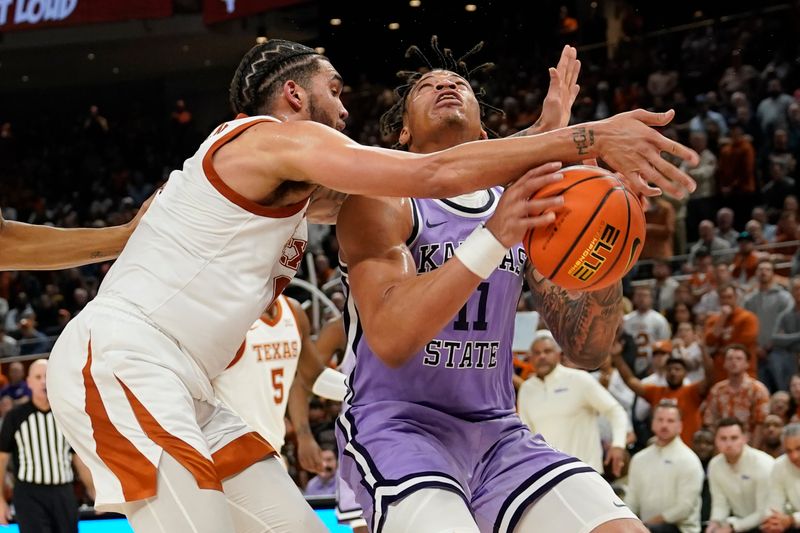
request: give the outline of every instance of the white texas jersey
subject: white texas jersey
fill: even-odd
[[[652,358],[652,343],[658,340],[667,340],[671,338],[671,329],[669,323],[664,316],[652,309],[644,313],[641,313],[635,310],[624,316],[624,330],[636,340],[638,355],[634,371],[638,373],[642,372],[649,363]]]
[[[284,420],[287,407],[288,394],[294,378],[302,345],[302,338],[292,309],[285,297],[280,296],[274,305],[277,313],[271,321],[260,317],[248,331],[244,342],[227,369],[213,380],[215,394],[278,451],[283,447],[286,427]]]
[[[239,347],[249,327],[293,278],[302,259],[307,241],[306,211],[308,200],[283,208],[268,208],[244,198],[225,184],[214,169],[212,156],[218,149],[254,124],[278,120],[271,117],[241,117],[221,125],[201,145],[196,154],[185,161],[183,169],[173,171],[161,193],[157,195],[102,284],[98,295],[123,299],[133,304],[160,329],[170,336],[193,358],[208,377],[213,378],[224,370]]]

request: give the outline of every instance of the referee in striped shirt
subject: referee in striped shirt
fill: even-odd
[[[0,489],[5,489],[4,476],[9,460],[13,457],[16,477],[13,498],[17,520],[21,533],[78,533],[78,505],[73,488],[73,466],[86,486],[90,497],[94,498],[94,489],[88,469],[73,453],[61,431],[56,427],[47,396],[46,385],[47,360],[40,359],[33,362],[29,368],[27,383],[31,391],[31,401],[16,407],[7,414],[0,429]],[[0,491],[0,524],[7,524],[12,515]]]

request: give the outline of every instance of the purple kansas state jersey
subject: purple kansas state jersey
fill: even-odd
[[[404,401],[426,406],[466,420],[482,420],[515,413],[515,399],[512,381],[512,345],[514,318],[521,289],[526,255],[520,244],[511,249],[495,272],[479,286],[459,312],[423,349],[400,368],[392,369],[379,360],[370,349],[360,327],[355,307],[351,301],[345,318],[355,362],[349,383],[352,390],[351,406],[373,405],[381,401]],[[416,263],[418,275],[429,272],[439,267],[454,255],[454,251],[480,223],[488,219],[495,210],[501,192],[500,188],[489,190],[489,198],[483,206],[476,208],[463,207],[448,200],[412,199],[414,229],[407,243]],[[424,315],[426,310],[421,308],[416,311]]]
[[[571,475],[592,472],[591,467],[548,446],[540,435],[532,435],[516,414],[512,380],[512,333],[525,257],[520,245],[512,248],[498,269],[480,285],[458,314],[427,345],[401,368],[393,369],[384,364],[371,352],[361,329],[353,300],[349,299],[345,318],[349,341],[346,359],[350,371],[348,400],[351,404],[337,420],[337,437],[340,453],[340,474],[355,496],[372,531],[382,533],[391,505],[416,490],[431,488],[452,491],[461,496],[473,515],[481,533],[505,533],[513,531],[526,509],[557,483]],[[482,208],[466,208],[444,200],[413,200],[414,229],[408,243],[420,274],[436,269],[453,256],[456,248],[496,207],[500,190],[495,188]],[[425,308],[416,310],[424,317]]]

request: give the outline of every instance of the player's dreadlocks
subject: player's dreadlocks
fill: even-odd
[[[234,113],[243,113],[249,115],[267,114],[284,81],[291,79],[301,85],[306,84],[319,68],[319,59],[327,59],[311,48],[294,42],[276,39],[271,39],[265,43],[254,46],[241,60],[232,80],[230,90],[230,102]]]
[[[452,51],[447,48],[442,50],[439,45],[438,37],[434,35],[431,39],[431,47],[437,57],[439,66],[435,67],[418,46],[413,45],[408,48],[404,56],[408,58],[414,55],[421,59],[425,67],[431,70],[439,69],[452,71],[461,76],[470,83],[472,75],[485,71],[494,67],[494,63],[489,62],[483,63],[474,68],[469,68],[466,63],[467,59],[476,54],[484,47],[483,40],[477,44],[457,60]],[[380,121],[381,132],[384,136],[394,134],[402,128],[407,96],[419,80],[423,74],[418,71],[399,71],[396,75],[404,82],[393,91],[398,99],[389,110],[382,115]],[[484,88],[480,88],[474,93],[479,104],[482,119],[488,111],[503,113],[501,110],[490,105],[481,98],[486,95]]]

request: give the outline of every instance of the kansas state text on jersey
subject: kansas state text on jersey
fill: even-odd
[[[355,324],[355,333],[350,339],[355,356],[355,367],[349,379],[352,394],[351,403],[354,407],[369,404],[375,409],[381,400],[407,401],[424,405],[470,420],[478,420],[514,413],[515,403],[512,381],[511,354],[514,318],[522,284],[522,276],[526,255],[521,246],[516,244],[508,253],[500,266],[487,280],[483,281],[452,321],[414,357],[400,368],[391,369],[374,355],[363,336],[354,302],[350,299],[345,319],[350,331]],[[496,208],[501,189],[491,189],[486,204],[478,208],[465,207],[448,200],[413,199],[414,229],[408,243],[420,274],[436,269],[454,255],[455,248],[469,236],[476,226],[490,217]],[[347,286],[346,267],[344,281]]]

